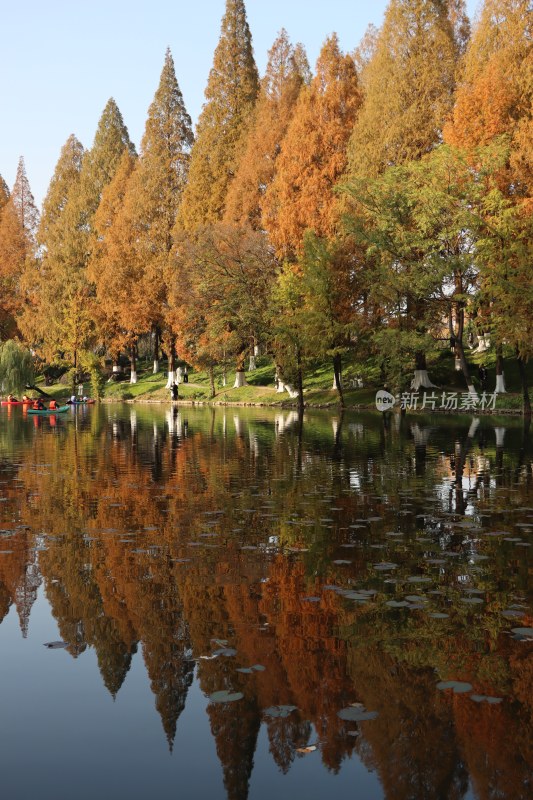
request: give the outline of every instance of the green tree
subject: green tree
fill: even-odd
[[[369,62],[364,70],[365,99],[353,131],[349,146],[349,172],[357,177],[374,176],[387,167],[418,158],[439,143],[443,124],[453,105],[458,61],[464,48],[468,27],[463,0],[391,0]]]
[[[20,343],[14,340],[8,340],[0,344],[0,387],[3,393],[16,393],[20,392],[29,384],[33,384],[34,378],[34,366],[33,359],[29,350]]]
[[[198,121],[195,144],[192,150],[189,179],[178,218],[178,225],[189,231],[200,225],[214,223],[222,218],[228,189],[236,170],[241,140],[247,130],[258,93],[259,81],[253,54],[251,38],[243,0],[226,0],[226,10],[222,21],[221,32],[205,92],[206,101]]]

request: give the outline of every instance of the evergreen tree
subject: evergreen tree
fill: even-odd
[[[222,21],[221,34],[216,50],[205,93],[206,100],[197,125],[196,139],[191,156],[191,165],[188,183],[177,223],[186,230],[193,230],[196,226],[220,220],[223,215],[228,188],[235,173],[239,145],[248,125],[258,92],[258,74],[253,55],[252,44],[243,0],[226,0],[226,10]]]
[[[276,175],[267,192],[263,209],[263,222],[279,254],[291,257],[302,248],[304,230],[312,227],[319,236],[332,236],[337,216],[335,195],[332,190],[346,168],[346,148],[361,102],[361,95],[353,57],[341,54],[337,36],[333,35],[325,42],[316,65],[316,74],[309,87],[302,90],[292,119],[287,130],[276,165]]]
[[[359,177],[374,176],[388,166],[418,158],[439,143],[443,124],[452,107],[458,61],[463,50],[468,27],[463,0],[391,0],[370,61],[365,71],[365,99],[351,138],[349,148],[349,172]]]
[[[284,136],[295,109],[295,105],[303,83],[308,82],[309,70],[303,46],[292,47],[286,31],[282,30],[271,48],[265,75],[262,80],[258,99],[249,133],[246,139],[236,175],[228,191],[225,216],[225,221],[248,222],[256,229],[260,228],[264,194],[274,178],[276,162]]]

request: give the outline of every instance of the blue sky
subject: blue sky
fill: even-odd
[[[219,35],[226,0],[92,0],[82,3],[71,0],[29,0],[19,3],[6,0],[1,11],[2,32],[0,52],[0,92],[2,115],[0,126],[0,174],[12,188],[19,156],[23,154],[30,183],[39,207],[45,195],[62,147],[70,134],[74,133],[86,147],[91,147],[98,120],[109,97],[114,97],[122,113],[131,138],[138,147],[143,132],[147,111],[158,84],[166,47],[170,47],[175,63],[177,77],[189,113],[195,123],[202,106],[204,89]],[[245,0],[258,69],[263,73],[268,51],[281,28],[285,27],[292,41],[303,43],[313,67],[324,39],[334,31],[338,33],[342,48],[350,52],[356,47],[370,22],[380,25],[389,0]],[[468,0],[470,14],[478,0]]]

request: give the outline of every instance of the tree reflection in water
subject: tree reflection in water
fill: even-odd
[[[169,411],[113,408],[84,411],[52,429],[44,418],[35,429],[20,418],[1,427],[0,619],[15,605],[24,635],[40,582],[72,658],[94,647],[104,685],[116,697],[140,648],[170,749],[195,676],[206,697],[223,688],[245,694],[240,702],[208,704],[209,721],[229,798],[246,799],[261,724],[266,727],[272,757],[282,773],[288,773],[303,746],[316,742],[323,764],[334,774],[355,751],[369,769],[377,771],[387,798],[462,798],[471,782],[479,798],[531,796],[533,663],[531,643],[508,635],[513,627],[532,627],[530,569],[533,522],[532,450],[528,431],[516,423],[396,416],[386,427],[377,416],[307,416],[302,422],[294,412],[263,413],[214,409]],[[440,679],[469,681],[476,695],[504,698],[501,703],[475,702],[470,695],[439,691],[435,686]],[[379,713],[375,720],[358,723],[342,721],[337,712],[355,702]],[[295,706],[285,717],[270,716],[265,710],[280,705]]]

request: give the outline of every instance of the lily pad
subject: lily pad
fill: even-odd
[[[236,655],[237,651],[233,648],[225,647],[226,648],[221,648],[215,651],[214,651],[213,655],[216,656],[232,657]]]
[[[43,645],[49,649],[60,649],[64,648],[68,646],[68,643],[63,641],[55,641],[51,642],[45,643]]]
[[[278,718],[285,718],[294,711],[297,710],[297,707],[292,705],[278,705],[266,708],[263,713],[267,716]]]
[[[357,707],[347,707],[338,712],[337,716],[343,720],[356,722],[365,721],[376,719],[378,715],[378,711],[368,711],[363,708]]]
[[[429,613],[429,617],[436,619],[444,619],[449,617],[449,615],[445,613],[441,612],[439,612]]]
[[[516,638],[528,640],[533,639],[533,627],[519,627],[511,629]]]
[[[437,684],[437,689],[442,690],[452,689],[456,693],[465,693],[471,691],[473,687],[470,683],[466,682],[456,681],[442,681]]]
[[[213,693],[209,697],[210,702],[217,703],[225,703],[234,702],[243,698],[243,693],[239,692],[231,692],[228,690],[222,690]]]

